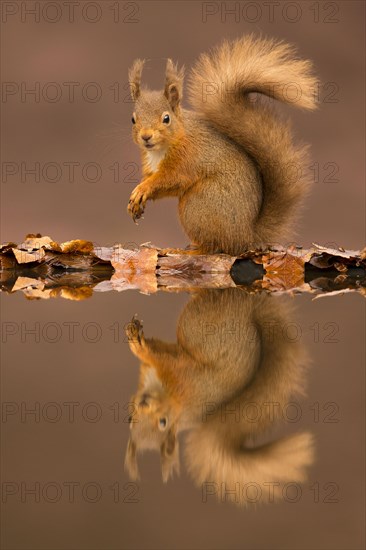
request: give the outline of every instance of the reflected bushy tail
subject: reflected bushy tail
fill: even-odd
[[[252,318],[257,328],[261,344],[260,360],[252,380],[227,403],[205,417],[197,430],[193,430],[187,435],[186,454],[187,467],[195,481],[204,491],[205,485],[212,483],[218,497],[232,500],[239,504],[254,502],[266,503],[281,498],[286,483],[301,483],[305,481],[308,467],[313,463],[314,451],[313,436],[307,432],[292,435],[264,445],[252,446],[253,440],[273,425],[276,420],[286,418],[287,405],[292,397],[304,394],[305,372],[309,362],[309,358],[301,342],[290,340],[284,330],[292,318],[292,306],[286,302],[267,296],[256,296],[255,305],[252,312]],[[252,500],[253,493],[257,488],[261,498]],[[245,490],[246,484],[252,484],[253,491]],[[232,498],[225,492],[233,490]],[[241,497],[238,501],[238,490]]]
[[[286,497],[285,484],[303,483],[306,478],[306,468],[312,464],[314,452],[312,435],[308,433],[296,434],[256,448],[248,448],[229,446],[222,441],[218,440],[214,431],[203,430],[189,433],[186,449],[186,456],[189,471],[196,484],[202,488],[203,493],[214,494],[222,501],[230,500],[241,505],[252,503],[270,503]]]

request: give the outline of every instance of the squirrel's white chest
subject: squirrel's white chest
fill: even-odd
[[[152,172],[156,172],[158,169],[160,163],[164,158],[166,154],[166,149],[162,149],[158,150],[146,151],[146,155],[147,163],[149,168]]]

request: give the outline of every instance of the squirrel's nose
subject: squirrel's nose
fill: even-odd
[[[141,137],[144,141],[148,142],[151,139],[152,135],[153,134],[142,134]]]

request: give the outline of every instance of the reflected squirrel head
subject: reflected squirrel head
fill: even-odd
[[[159,450],[161,458],[162,478],[165,483],[175,472],[179,475],[179,447],[177,437],[177,431],[178,411],[172,399],[166,396],[153,368],[148,370],[144,388],[133,396],[130,403],[132,412],[128,419],[130,428],[130,434],[125,457],[125,468],[132,480],[140,479],[137,462],[137,453],[146,450]]]
[[[184,68],[178,68],[171,59],[167,60],[164,91],[152,91],[141,87],[141,75],[145,60],[136,59],[129,71],[129,80],[131,95],[135,104],[132,116],[132,134],[134,142],[144,151],[163,151],[175,140],[182,136],[183,129],[180,106],[182,95],[184,75]]]

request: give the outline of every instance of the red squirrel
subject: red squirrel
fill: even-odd
[[[181,105],[184,74],[169,58],[167,65],[164,91],[151,91],[140,86],[144,60],[136,60],[129,72],[131,92],[135,105],[132,117],[134,142],[141,148],[143,173],[143,180],[132,192],[127,210],[135,220],[142,216],[147,201],[171,196],[178,197],[180,220],[194,247],[202,253],[224,253],[238,255],[250,247],[258,247],[288,237],[298,210],[309,189],[310,178],[305,168],[307,163],[307,146],[293,144],[289,123],[281,120],[265,102],[253,99],[252,91],[300,108],[311,110],[316,108],[315,94],[316,78],[310,61],[298,59],[294,48],[286,43],[249,35],[232,42],[225,42],[210,53],[201,55],[191,72],[188,84],[188,97],[192,110],[183,109]]]

